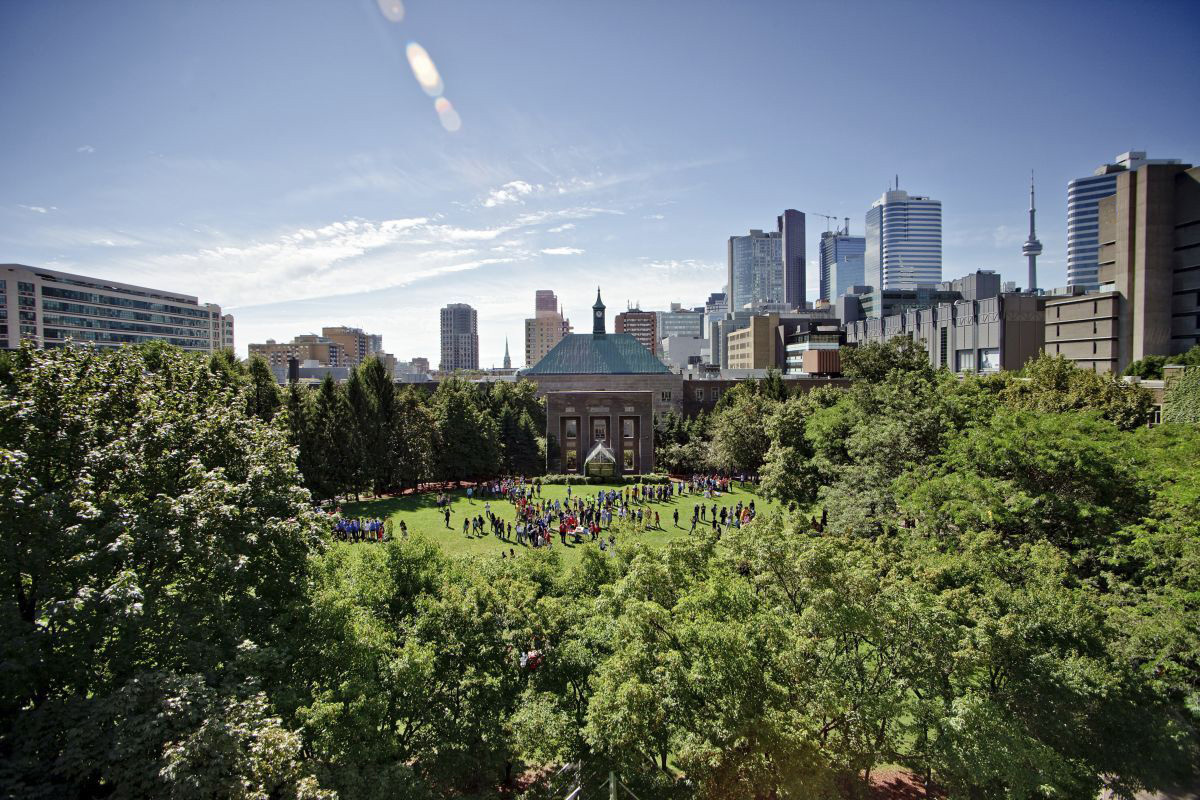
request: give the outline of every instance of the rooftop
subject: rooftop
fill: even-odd
[[[668,374],[671,370],[630,334],[609,334],[598,336],[591,334],[571,334],[564,337],[535,365],[521,374],[531,376],[569,374]]]

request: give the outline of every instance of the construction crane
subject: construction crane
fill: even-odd
[[[817,212],[801,212],[808,216],[821,217],[825,219],[827,224],[826,230],[828,231],[831,224],[836,228],[836,232],[848,234],[849,228],[849,217],[842,218]],[[844,230],[838,223],[844,219],[845,223]]]

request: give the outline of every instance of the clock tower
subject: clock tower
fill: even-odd
[[[596,301],[593,306],[593,338],[605,338],[606,334],[605,325],[605,306],[602,301],[600,295],[600,288],[598,287]]]

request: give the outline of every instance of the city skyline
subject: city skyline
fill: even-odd
[[[643,9],[643,31],[630,31],[622,8],[446,6],[411,1],[404,22],[389,22],[374,2],[296,8],[286,16],[269,7],[162,7],[117,3],[62,12],[47,4],[6,3],[0,17],[14,44],[1,56],[0,82],[12,113],[3,131],[5,182],[0,188],[0,260],[198,295],[236,316],[238,355],[251,343],[345,325],[379,332],[398,359],[438,358],[438,307],[465,302],[479,310],[481,366],[501,365],[505,338],[520,342],[534,289],[554,288],[568,317],[586,312],[597,281],[616,310],[630,300],[647,310],[696,305],[723,287],[727,235],[756,228],[770,231],[781,208],[806,211],[807,297],[818,296],[816,258],[825,215],[850,219],[850,234],[862,235],[865,212],[898,172],[902,188],[943,201],[943,278],[986,268],[1024,284],[1029,169],[1038,175],[1039,282],[1045,287],[1066,285],[1066,184],[1131,149],[1195,164],[1197,111],[1185,50],[1153,47],[1153,30],[1164,24],[1186,28],[1198,15],[1189,4],[1150,4],[1138,26],[1121,26],[1127,45],[1152,54],[1138,63],[1114,63],[1091,44],[1119,25],[1119,8],[1065,3],[1014,15],[1009,8],[950,7],[916,21],[894,6],[755,5],[781,23],[751,36],[736,29],[746,9],[709,5],[683,19],[670,4]],[[794,76],[796,101],[765,106],[753,127],[724,112],[726,97],[777,84],[779,74]],[[462,130],[456,130],[414,78],[405,50],[418,41],[436,64]],[[929,79],[890,93],[879,92],[877,76],[911,53],[928,53]],[[854,39],[782,47],[787,31],[831,22],[856,29]],[[845,95],[836,124],[800,126],[830,91]],[[731,61],[695,57],[702,46],[729,53]],[[1137,104],[1107,102],[1136,94]]]

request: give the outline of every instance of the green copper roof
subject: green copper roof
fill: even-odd
[[[527,375],[588,374],[662,374],[671,372],[664,364],[630,334],[608,334],[602,337],[596,337],[591,334],[571,334],[566,336],[534,366],[522,374]]]

